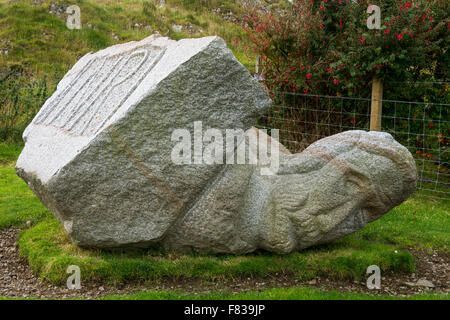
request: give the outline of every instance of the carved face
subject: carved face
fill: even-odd
[[[280,171],[280,175],[273,181],[266,219],[267,225],[264,235],[268,247],[288,252],[294,248],[298,249],[307,247],[313,244],[329,241],[358,230],[369,222],[377,219],[394,207],[402,202],[414,191],[417,176],[414,161],[408,150],[399,144],[389,134],[352,131],[326,138],[312,145],[300,154],[289,156]]]

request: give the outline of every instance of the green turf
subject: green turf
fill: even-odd
[[[280,272],[293,274],[303,281],[321,275],[325,275],[341,279],[345,278],[358,280],[363,277],[368,266],[374,264],[379,265],[384,272],[412,272],[414,268],[413,257],[398,246],[377,242],[365,241],[356,236],[347,238],[328,245],[286,255],[277,255],[264,252],[244,256],[222,255],[199,255],[169,254],[156,250],[146,250],[120,253],[114,252],[83,250],[73,245],[67,237],[59,223],[53,218],[49,218],[30,229],[25,231],[18,242],[23,256],[27,259],[33,269],[41,274],[42,278],[53,283],[63,283],[67,277],[66,270],[68,265],[78,265],[82,271],[82,276],[85,281],[96,280],[118,283],[130,281],[156,281],[165,277],[213,280],[243,276],[263,276]]]
[[[23,147],[22,145],[12,144],[8,144],[0,142],[0,164],[6,165],[6,164],[15,162],[15,161],[18,157]]]
[[[185,293],[177,291],[154,291],[140,292],[127,295],[112,295],[103,297],[98,300],[449,300],[449,294],[434,294],[430,293],[418,294],[407,297],[399,297],[380,295],[372,295],[356,293],[343,293],[335,291],[321,291],[313,288],[303,287],[295,287],[291,288],[272,289],[256,292],[250,292],[234,294],[226,292],[207,293],[199,294]],[[33,297],[27,298],[20,298],[4,297],[0,296],[0,300],[42,300]]]
[[[130,295],[113,295],[102,298],[102,300],[395,300],[399,299],[404,300],[449,300],[448,294],[419,294],[404,298],[389,296],[360,294],[358,293],[343,293],[335,291],[326,292],[311,288],[305,287],[273,289],[258,292],[250,292],[235,294],[227,293],[223,292],[206,294],[188,294],[179,292],[157,291],[135,293]]]
[[[358,233],[361,239],[372,241],[382,241],[400,245],[404,247],[411,247],[428,249],[431,248],[448,253],[450,244],[450,201],[442,200],[436,200],[425,197],[420,193],[411,198],[400,206],[395,208],[381,219],[374,222],[368,225]]]
[[[14,160],[17,159],[22,147],[18,145],[7,145],[0,142],[0,228],[6,228],[11,226],[22,227],[29,221],[35,223],[51,216],[47,209],[41,203],[31,191],[25,182],[16,175],[14,168]]]
[[[424,199],[417,195],[393,210],[382,218],[354,234],[331,244],[313,248],[287,255],[278,255],[262,252],[244,256],[220,255],[196,255],[168,254],[156,249],[151,249],[128,252],[111,252],[95,250],[83,250],[73,245],[60,225],[37,199],[22,180],[15,175],[13,159],[17,157],[22,147],[0,144],[0,153],[2,161],[0,168],[0,228],[15,226],[23,227],[26,221],[31,221],[35,226],[22,232],[19,243],[21,254],[44,280],[57,284],[63,284],[67,277],[66,270],[69,265],[75,264],[81,267],[83,281],[99,280],[112,283],[143,282],[155,282],[167,277],[172,278],[204,279],[214,281],[236,277],[263,276],[279,272],[293,275],[305,281],[317,276],[326,276],[331,278],[360,280],[365,277],[366,268],[371,264],[379,265],[384,273],[414,272],[415,267],[414,258],[403,248],[412,247],[434,248],[448,253],[449,207],[447,202]]]

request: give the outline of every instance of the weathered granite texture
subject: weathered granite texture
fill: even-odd
[[[260,85],[236,59],[220,38],[214,37],[176,41],[153,35],[141,41],[118,45],[84,57],[74,66],[59,84],[56,92],[46,103],[24,133],[25,147],[17,162],[16,170],[48,209],[56,216],[75,243],[81,246],[102,248],[132,246],[143,247],[158,243],[170,250],[208,252],[247,253],[260,248],[279,253],[285,253],[333,240],[358,230],[405,200],[415,189],[417,175],[413,156],[387,133],[351,131],[320,140],[300,154],[291,154],[274,140],[266,137],[281,152],[279,171],[273,175],[262,175],[259,165],[205,164],[176,164],[170,159],[174,144],[170,139],[175,129],[193,130],[194,122],[202,121],[203,129],[216,128],[224,133],[226,129],[239,129],[264,137],[264,133],[251,127],[271,102]],[[250,150],[257,150],[258,145],[247,136],[237,139]]]
[[[201,196],[190,210],[169,229],[162,243],[169,249],[180,251],[221,252],[244,253],[253,251],[259,248],[278,253],[288,253],[314,245],[329,242],[357,231],[403,202],[414,192],[417,180],[417,171],[413,157],[407,149],[393,139],[391,135],[379,132],[349,131],[317,141],[300,154],[290,154],[280,145],[280,169],[276,175],[261,175],[258,166],[242,165],[228,165],[223,169],[219,178]]]
[[[76,245],[93,247],[144,246],[160,240],[170,226],[191,207],[221,169],[221,165],[195,165],[177,166],[171,162],[171,133],[178,128],[192,129],[194,121],[202,121],[205,127],[248,129],[255,123],[256,118],[272,103],[263,89],[242,64],[237,61],[222,39],[215,37],[174,41],[160,36],[152,36],[141,41],[114,46],[93,54],[88,54],[78,61],[59,84],[57,90],[45,104],[24,133],[25,147],[17,162],[16,172],[24,179],[46,207],[57,217]]]

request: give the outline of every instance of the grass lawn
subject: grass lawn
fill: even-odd
[[[414,260],[410,253],[400,249],[400,246],[388,244],[381,241],[368,241],[357,235],[343,239],[332,244],[286,255],[279,255],[263,252],[244,256],[222,255],[200,255],[168,254],[155,250],[144,250],[124,253],[86,250],[78,248],[72,244],[55,218],[47,218],[36,226],[24,232],[19,241],[21,253],[29,262],[31,266],[36,272],[40,272],[42,278],[56,284],[63,284],[67,277],[66,270],[69,265],[78,265],[82,271],[84,281],[95,280],[117,283],[124,283],[128,281],[157,281],[163,278],[191,278],[215,281],[242,276],[263,276],[279,272],[293,274],[302,280],[308,280],[321,275],[342,279],[346,278],[360,280],[365,274],[368,265],[376,264],[385,272],[414,272]]]
[[[386,296],[378,296],[354,293],[342,293],[335,291],[326,292],[315,289],[303,287],[297,287],[293,288],[271,289],[260,292],[250,292],[237,294],[223,293],[201,294],[196,295],[177,292],[143,292],[124,296],[116,295],[104,297],[102,300],[398,300],[398,297]],[[449,300],[449,296],[444,294],[419,294],[404,298],[399,298],[402,300]]]
[[[141,292],[128,295],[112,295],[101,298],[100,300],[449,300],[449,296],[444,294],[417,294],[409,297],[401,298],[390,296],[378,296],[354,293],[342,293],[335,291],[326,292],[315,289],[304,287],[296,287],[287,289],[271,289],[260,292],[249,292],[236,294],[232,294],[224,292],[220,292],[207,294],[190,294],[174,291],[155,291]],[[3,297],[0,296],[0,300],[16,300],[15,298]],[[26,298],[29,300],[35,300],[32,298]]]
[[[47,209],[43,206],[33,193],[29,189],[24,181],[15,175],[14,162],[23,147],[15,145],[7,145],[0,142],[0,228],[6,228],[11,226],[24,227],[27,221],[37,222],[42,220],[51,216]]]
[[[360,280],[365,277],[366,267],[374,264],[380,266],[384,274],[404,272],[409,273],[415,270],[414,257],[404,248],[411,247],[433,248],[448,253],[450,217],[450,207],[448,202],[424,199],[417,195],[362,230],[333,243],[286,255],[278,255],[265,252],[260,252],[246,256],[169,254],[153,249],[126,252],[91,250],[85,250],[78,248],[71,243],[61,226],[37,199],[22,180],[15,175],[14,161],[22,147],[0,144],[0,229],[12,226],[23,227],[28,220],[35,225],[23,231],[18,242],[21,253],[28,261],[35,272],[41,275],[42,279],[55,284],[63,284],[67,277],[66,270],[68,265],[77,265],[81,268],[84,281],[102,281],[121,284],[131,281],[144,282],[153,282],[165,278],[177,278],[200,279],[215,281],[234,277],[263,276],[279,272],[294,275],[301,280],[308,280],[318,276],[326,276],[330,278]],[[285,297],[294,296],[299,292],[280,289],[273,294]],[[176,293],[145,293],[141,295],[161,295],[161,297]],[[320,293],[310,293],[314,296]]]

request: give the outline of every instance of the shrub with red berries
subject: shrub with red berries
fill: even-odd
[[[380,1],[324,0],[296,0],[277,7],[271,7],[273,2],[261,0],[264,5],[250,7],[244,25],[250,37],[253,47],[248,49],[249,55],[260,56],[267,87],[275,91],[306,92],[325,94],[333,94],[368,96],[371,81],[375,76],[384,82],[393,81],[448,81],[449,69],[449,42],[450,20],[448,14],[450,6],[448,1],[409,1],[387,0]],[[368,10],[369,5],[378,5],[381,9],[381,29],[369,30],[367,26]]]

